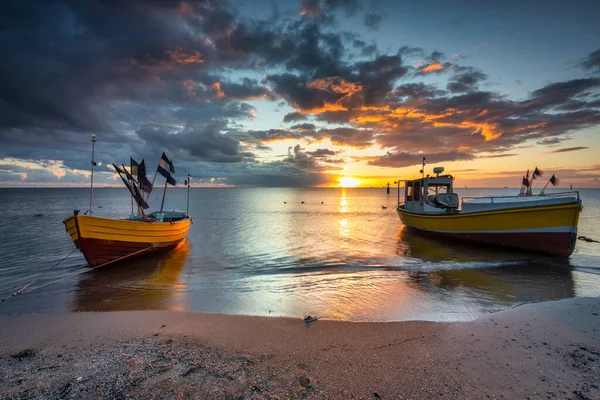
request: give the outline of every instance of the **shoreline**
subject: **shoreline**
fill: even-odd
[[[352,322],[321,320],[307,325],[302,319],[211,314],[169,311],[130,311],[41,314],[0,317],[0,367],[6,378],[0,382],[0,398],[118,398],[122,397],[145,398],[185,397],[198,398],[461,398],[600,398],[600,298],[571,298],[557,301],[529,304],[491,314],[471,322]]]

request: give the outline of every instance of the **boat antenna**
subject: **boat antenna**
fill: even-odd
[[[189,216],[189,202],[190,186],[191,176],[189,172],[188,172],[186,184],[187,186],[187,200],[186,215]]]
[[[89,209],[85,214],[87,215],[88,211],[91,215],[92,213],[93,191],[93,186],[94,168],[96,165],[96,163],[94,159],[95,155],[95,144],[97,140],[96,139],[96,134],[92,134],[92,140],[91,138],[92,146],[92,150],[91,171],[91,176],[90,197]]]
[[[420,171],[422,175],[422,180],[424,177],[425,163],[426,157],[423,157],[422,162],[422,169]]]

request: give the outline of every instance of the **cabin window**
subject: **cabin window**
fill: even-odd
[[[406,190],[406,201],[412,201],[413,199],[413,190],[412,183],[408,184],[407,183]]]
[[[421,196],[420,197],[421,187],[421,182],[419,181],[413,183],[413,200],[415,201],[419,201]]]
[[[444,194],[450,192],[449,185],[439,184],[431,184],[430,182],[427,189],[428,195],[432,195],[434,196],[440,194]]]

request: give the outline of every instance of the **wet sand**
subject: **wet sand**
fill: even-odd
[[[74,398],[220,398],[238,399],[337,398],[390,399],[455,398],[459,399],[516,398],[600,399],[600,298],[578,298],[522,306],[467,323],[402,322],[394,323],[362,323],[319,321],[309,324],[296,319],[233,316],[180,312],[146,311],[96,313],[72,313],[0,317],[0,398]]]

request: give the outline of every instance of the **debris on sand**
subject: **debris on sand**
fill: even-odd
[[[309,323],[318,321],[318,317],[316,316],[306,315],[308,316],[304,317],[304,322],[305,322]]]
[[[27,349],[23,350],[18,353],[11,355],[12,358],[17,358],[21,360],[32,357],[37,354],[38,354],[40,350],[38,349]]]

